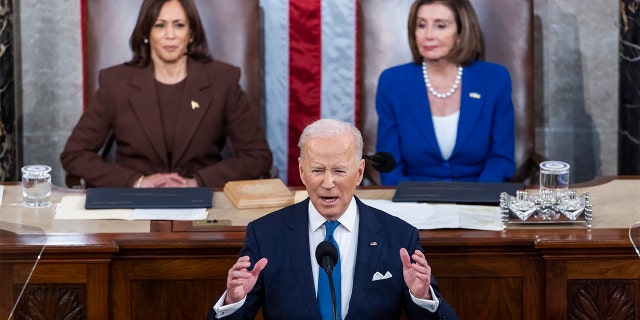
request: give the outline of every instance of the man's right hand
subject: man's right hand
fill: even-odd
[[[227,291],[224,303],[225,305],[235,303],[242,300],[251,291],[255,284],[260,273],[265,267],[268,261],[266,258],[260,259],[255,265],[251,272],[247,270],[251,265],[250,260],[248,256],[244,256],[239,258],[229,271],[227,281]]]

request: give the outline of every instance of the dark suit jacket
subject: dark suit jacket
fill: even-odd
[[[264,319],[320,319],[312,272],[312,264],[310,256],[308,211],[309,199],[284,208],[254,221],[247,226],[245,245],[241,251],[240,256],[248,255],[252,264],[264,257],[268,258],[268,263],[260,275],[255,287],[249,294],[242,309],[222,319],[253,319],[261,306]],[[352,294],[346,319],[399,319],[403,310],[410,319],[457,319],[456,315],[452,308],[442,297],[432,276],[432,285],[436,294],[440,299],[440,306],[436,313],[432,313],[414,304],[404,281],[399,251],[404,246],[410,253],[417,249],[422,250],[417,229],[398,218],[364,204],[356,198],[359,215],[359,230],[357,252]],[[393,277],[384,280],[372,281],[373,275],[377,272],[385,274],[388,270]],[[211,309],[207,319],[214,319],[214,313]],[[375,247],[369,244],[376,241]]]
[[[397,166],[392,172],[380,174],[383,185],[395,185],[404,180],[447,181],[474,181],[495,182],[508,181],[512,176],[515,169],[514,150],[515,143],[514,122],[514,110],[511,97],[512,91],[510,76],[505,67],[491,63],[478,61],[464,68],[461,87],[461,101],[457,135],[453,152],[448,160],[443,159],[435,134],[426,88],[423,77],[421,65],[411,63],[398,66],[386,70],[380,75],[376,99],[376,109],[379,117],[376,150],[389,152],[396,158]]]
[[[121,187],[132,186],[141,174],[148,175],[160,172],[176,172],[185,177],[195,177],[203,186],[222,187],[226,181],[258,178],[269,171],[272,161],[272,155],[260,124],[260,112],[258,106],[249,105],[247,97],[239,85],[240,72],[238,68],[216,61],[204,64],[189,59],[187,66],[187,76],[177,118],[171,162],[168,160],[152,65],[144,68],[121,65],[102,70],[99,75],[99,88],[90,105],[81,117],[68,140],[61,157],[62,165],[68,173],[85,179],[88,185],[100,187]],[[115,163],[104,162],[97,153],[104,143],[111,131],[114,135],[117,146]],[[231,140],[235,153],[235,157],[223,160],[220,153],[227,137]]]

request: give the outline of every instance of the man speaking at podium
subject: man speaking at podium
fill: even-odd
[[[229,271],[226,291],[210,310],[207,319],[253,319],[261,307],[264,319],[399,319],[403,313],[410,319],[457,319],[454,310],[441,295],[422,250],[417,229],[400,219],[362,203],[354,194],[363,177],[365,163],[362,158],[363,142],[360,132],[349,123],[328,119],[321,119],[306,127],[299,140],[299,173],[309,195],[306,200],[274,212],[252,222],[247,227],[245,242],[239,258]]]

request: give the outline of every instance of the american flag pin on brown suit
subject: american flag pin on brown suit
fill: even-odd
[[[192,100],[191,103],[192,110],[193,109],[198,109],[200,106],[198,102]]]
[[[371,246],[377,246],[377,242],[373,241],[368,244]]]

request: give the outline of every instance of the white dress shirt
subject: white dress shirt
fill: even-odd
[[[334,230],[334,238],[339,247],[341,267],[341,308],[341,315],[346,316],[348,309],[353,286],[353,275],[355,271],[355,259],[357,252],[357,246],[359,219],[357,212],[357,205],[354,197],[346,211],[337,221],[341,224]],[[310,255],[312,263],[312,270],[317,297],[318,286],[319,268],[315,254],[316,248],[320,242],[324,241],[326,234],[324,224],[327,220],[321,216],[311,202],[309,202],[309,233]]]

